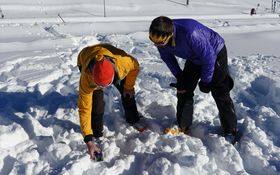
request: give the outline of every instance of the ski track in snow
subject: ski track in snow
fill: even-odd
[[[257,175],[268,174],[280,174],[280,141],[279,137],[280,115],[280,100],[279,69],[274,63],[279,63],[279,57],[271,55],[258,55],[230,57],[229,62],[230,71],[235,81],[235,87],[232,92],[238,117],[238,125],[242,133],[242,137],[239,143],[234,146],[227,142],[220,136],[221,132],[217,109],[211,95],[202,93],[196,89],[193,131],[191,136],[180,134],[175,136],[163,134],[164,128],[175,124],[176,100],[176,91],[169,87],[169,82],[176,81],[160,58],[156,49],[146,38],[148,32],[140,32],[125,34],[111,34],[95,35],[94,31],[87,30],[88,36],[78,36],[65,25],[35,23],[30,25],[1,24],[9,29],[22,31],[15,35],[4,37],[0,44],[0,144],[0,174],[136,174],[251,174]],[[140,113],[146,118],[149,129],[143,133],[139,133],[125,122],[120,100],[120,96],[114,87],[109,87],[105,92],[106,110],[104,118],[104,162],[94,163],[89,159],[80,131],[77,104],[79,73],[76,63],[77,54],[84,46],[99,42],[108,42],[126,51],[137,58],[141,66],[141,70],[136,83],[136,99]],[[219,30],[229,32],[220,20],[212,24]],[[242,30],[250,25],[237,24],[232,28],[237,27]],[[279,24],[273,23],[272,28],[279,28]],[[263,25],[256,23],[253,27]],[[16,46],[13,50],[11,46]]]

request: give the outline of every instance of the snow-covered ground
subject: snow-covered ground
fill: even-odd
[[[271,1],[234,0],[227,2],[220,0],[206,0],[190,1],[190,6],[184,6],[185,0],[106,0],[106,17],[104,17],[103,0],[94,1],[90,0],[39,0],[35,2],[31,0],[2,0],[0,5],[4,18],[0,20],[0,175],[59,174],[67,175],[90,174],[133,174],[137,175],[180,174],[216,174],[220,175],[231,174],[273,175],[280,174],[280,69],[280,19],[278,14],[270,14]],[[171,17],[184,17],[196,19],[217,31],[225,38],[228,49],[230,71],[235,81],[235,87],[231,93],[236,107],[239,129],[243,134],[240,141],[234,147],[221,136],[221,128],[215,103],[210,94],[204,94],[196,89],[195,101],[194,122],[191,136],[182,134],[176,135],[163,134],[164,128],[174,125],[176,108],[176,91],[168,86],[175,80],[159,57],[157,50],[148,39],[148,30],[151,20],[158,15],[167,15]],[[104,118],[105,133],[103,142],[104,162],[94,162],[90,160],[80,131],[77,104],[79,72],[76,66],[77,55],[83,47],[100,42],[107,42],[121,48],[137,58],[140,64],[141,70],[136,83],[136,98],[139,111],[144,115],[149,126],[149,130],[139,133],[125,122],[118,92],[114,87],[107,88],[105,92],[106,110]],[[250,8],[257,8],[257,15],[249,16]]]

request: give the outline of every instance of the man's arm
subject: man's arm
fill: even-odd
[[[181,69],[175,56],[172,54],[166,51],[167,50],[163,47],[158,47],[158,50],[160,54],[161,59],[165,62],[167,66],[174,76],[177,77],[182,73],[182,69]]]
[[[128,72],[125,78],[124,88],[128,90],[134,90],[134,86],[139,72],[139,64],[137,60],[133,57],[132,56],[128,56],[127,58],[126,56],[127,61],[122,63],[124,64],[123,65],[125,69],[126,70],[123,70]]]
[[[194,52],[198,59],[200,59],[202,68],[201,77],[201,81],[206,84],[211,82],[213,77],[215,64],[216,58],[217,57],[213,48],[210,44],[207,38],[202,34],[197,32],[193,32],[193,33],[191,36],[191,46]]]
[[[88,81],[87,79],[91,77],[87,77],[84,73],[82,73],[80,79],[79,90],[78,107],[80,119],[80,125],[82,133],[85,139],[85,142],[91,139],[93,135],[91,127],[91,117],[92,99],[92,91],[89,87]]]

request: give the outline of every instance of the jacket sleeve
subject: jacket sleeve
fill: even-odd
[[[84,137],[88,135],[92,135],[91,122],[91,117],[92,99],[92,91],[91,91],[86,88],[87,86],[87,79],[85,74],[81,74],[80,81],[79,93],[78,104],[78,108],[80,119],[80,125],[82,133]]]
[[[131,63],[129,64],[129,68],[128,73],[125,80],[124,87],[124,88],[129,89],[130,89],[130,90],[134,88],[135,82],[139,72],[139,65],[138,61],[134,58],[132,57],[128,57],[131,59]]]
[[[85,49],[84,49],[81,51],[80,52],[78,55],[77,60],[77,65],[79,69],[80,72],[82,72],[82,55]]]
[[[165,47],[158,47],[158,50],[160,54],[161,59],[165,62],[167,66],[174,76],[176,77],[182,73],[182,69],[181,69],[175,56],[172,54],[166,51],[167,50],[163,48]]]
[[[205,83],[209,83],[211,82],[213,77],[215,64],[216,58],[217,57],[213,48],[210,44],[208,38],[205,36],[200,32],[198,32],[194,31],[191,36],[191,44],[190,44],[194,52],[198,59],[200,59],[200,60],[202,64],[201,81]]]

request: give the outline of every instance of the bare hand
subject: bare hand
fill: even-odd
[[[90,141],[86,143],[88,150],[88,154],[90,155],[90,159],[95,160],[95,152],[98,152],[98,154],[101,150],[91,141]]]

